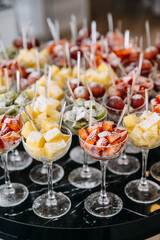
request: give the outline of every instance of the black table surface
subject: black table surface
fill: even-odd
[[[107,191],[112,191],[121,197],[123,201],[123,208],[120,213],[113,217],[103,219],[91,216],[84,208],[84,200],[89,194],[100,190],[100,186],[91,190],[81,189],[76,188],[70,185],[68,181],[68,174],[74,169],[80,166],[80,165],[72,161],[67,153],[66,157],[56,162],[64,168],[65,172],[63,179],[54,185],[54,190],[66,194],[71,199],[72,205],[70,211],[64,216],[58,219],[48,220],[39,217],[34,214],[32,210],[32,204],[35,198],[47,191],[47,186],[41,186],[33,183],[28,177],[30,169],[35,165],[40,163],[33,161],[32,165],[26,169],[21,171],[11,172],[10,174],[12,182],[17,182],[25,184],[28,188],[29,192],[29,196],[27,200],[18,206],[10,208],[0,208],[0,237],[4,237],[4,239],[24,239],[54,239],[58,240],[65,239],[73,239],[80,240],[78,239],[106,240],[111,239],[115,240],[144,239],[160,233],[160,200],[152,204],[142,204],[134,203],[125,196],[124,191],[124,187],[130,180],[140,178],[141,174],[141,169],[135,174],[128,176],[118,176],[107,171]],[[148,165],[148,170],[152,164],[160,159],[160,148],[151,150],[149,154]],[[0,168],[0,184],[4,183],[3,170]],[[78,140],[76,136],[74,136],[72,142],[72,147],[78,145]],[[99,163],[97,162],[91,165],[99,168]],[[141,154],[137,154],[137,157],[141,160]],[[2,233],[9,234],[10,237],[8,237]],[[22,150],[22,144],[18,147]],[[149,179],[153,180],[149,174]]]

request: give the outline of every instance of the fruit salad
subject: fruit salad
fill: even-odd
[[[75,100],[74,104],[69,106],[65,109],[64,118],[63,120],[66,126],[70,128],[75,134],[77,134],[77,130],[83,128],[89,124],[89,109],[90,101],[86,101],[83,99],[79,99]],[[106,109],[98,103],[94,102],[92,108],[92,122],[95,122],[103,120],[106,116]]]
[[[86,129],[88,130],[82,129],[78,130],[78,131],[80,138],[80,143],[82,147],[87,153],[89,156],[95,158],[99,160],[106,160],[110,158],[114,158],[118,156],[123,149],[124,144],[127,140],[128,135],[128,131],[124,128],[120,126],[116,129],[113,121],[102,121],[104,122],[95,123],[90,127]]]
[[[21,133],[22,123],[20,114],[19,113],[16,117],[10,116],[6,116],[8,115],[4,114],[0,116],[0,152],[3,152],[12,150],[12,147],[19,143],[21,139]]]
[[[53,161],[53,158],[57,155],[59,156],[56,160],[60,158],[62,153],[67,149],[70,145],[71,136],[60,131],[58,124],[55,124],[51,126],[46,130],[47,129],[42,127],[46,125],[42,125],[40,129],[38,130],[35,128],[33,126],[28,120],[24,125],[22,129],[22,135],[24,138],[23,143],[26,150],[32,157],[40,161],[44,161],[49,162]]]
[[[155,98],[151,100],[151,104],[152,112],[158,112],[156,113],[160,114],[160,95],[157,95],[156,98]]]
[[[159,145],[160,141],[160,116],[155,112],[153,113],[149,111],[148,110],[148,114],[145,110],[144,112],[129,115],[124,117],[124,123],[129,133],[129,138],[132,143],[136,146],[142,148],[154,148]]]

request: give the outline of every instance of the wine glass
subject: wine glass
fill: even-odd
[[[134,156],[128,155],[126,154],[126,150],[128,143],[127,141],[126,147],[119,157],[114,159],[114,160],[109,162],[107,167],[108,167],[109,170],[115,174],[122,175],[127,175],[132,174],[138,171],[140,167],[139,159]],[[122,112],[122,110],[120,110],[113,108],[109,107],[106,103],[106,107],[108,112],[108,118],[113,121],[117,123]],[[132,113],[136,111],[142,110],[144,108],[145,102],[142,105],[134,109],[133,108],[129,108]]]
[[[86,198],[85,203],[85,209],[91,214],[97,217],[111,217],[119,213],[123,207],[123,203],[121,199],[115,194],[110,192],[106,192],[106,170],[107,164],[109,161],[113,161],[116,157],[118,157],[125,147],[126,139],[127,141],[127,134],[125,139],[123,141],[111,146],[109,143],[109,145],[104,147],[101,155],[100,152],[99,154],[98,148],[96,145],[92,145],[87,143],[79,136],[80,142],[81,147],[82,147],[86,154],[95,159],[99,161],[100,163],[102,175],[101,187],[101,191],[99,192],[93,193]]]
[[[35,183],[41,185],[47,185],[48,183],[48,167],[46,163],[46,162],[41,163],[43,164],[39,164],[35,166],[30,170],[29,174],[29,178]],[[52,164],[53,170],[52,168],[53,173],[53,177],[52,178],[53,184],[59,181],[63,178],[64,174],[64,169],[58,164]],[[33,102],[34,101],[31,101],[27,103],[27,105],[32,106]],[[24,121],[25,123],[25,119],[23,119]],[[23,108],[22,111],[23,113]],[[30,158],[32,159],[31,156]]]
[[[150,141],[148,138],[148,142],[146,142],[147,136],[143,139],[139,139],[139,135],[134,132],[134,135],[131,130],[128,129],[129,135],[129,141],[134,145],[138,147],[142,150],[142,172],[141,179],[134,180],[128,183],[125,188],[125,193],[127,197],[136,202],[141,203],[152,203],[156,201],[160,198],[160,189],[159,185],[152,181],[148,180],[147,181],[146,175],[147,163],[149,150],[158,147],[160,144],[160,139],[154,139],[155,136],[153,134],[153,139],[150,138]],[[137,114],[136,115],[136,117],[141,117],[144,112],[138,112],[133,115]],[[146,124],[147,126],[147,121]]]
[[[11,183],[11,182],[8,169],[8,152],[12,151],[14,149],[20,144],[21,140],[21,123],[22,125],[21,119],[18,114],[15,118],[4,114],[0,116],[1,128],[0,147],[0,151],[1,159],[3,164],[5,179],[5,184],[1,185],[0,186],[0,207],[11,207],[16,206],[25,201],[28,196],[29,193],[27,187],[19,183]],[[3,112],[7,114],[8,108],[8,107],[3,107]],[[19,123],[17,126],[16,119],[19,118]],[[14,126],[15,122],[17,127],[18,126],[18,128]]]
[[[31,147],[33,146],[27,144],[25,139],[22,136],[22,141],[25,149],[28,154],[33,158],[39,161],[44,162],[47,164],[48,168],[48,193],[46,193],[40,196],[34,200],[32,208],[35,214],[43,218],[50,219],[57,218],[62,216],[68,212],[71,206],[71,203],[69,198],[63,194],[54,192],[53,188],[53,184],[52,177],[53,177],[52,164],[53,162],[58,160],[64,156],[66,154],[70,147],[71,143],[72,134],[70,130],[63,126],[62,125],[61,132],[64,134],[68,135],[69,137],[68,141],[66,143],[66,147],[62,149],[50,157],[46,152],[44,148],[39,148]]]
[[[70,173],[68,179],[71,184],[76,187],[84,189],[93,188],[97,186],[101,183],[101,173],[98,169],[91,167],[88,166],[88,157],[82,149],[80,146],[81,150],[79,153],[82,157],[83,155],[83,166],[75,169]],[[72,124],[66,121],[65,120],[65,115],[71,112],[73,108],[73,105],[70,105],[66,107],[64,114],[64,120],[63,118],[64,123],[74,134],[78,135],[78,130],[82,128],[81,127],[82,125],[77,128],[72,127]],[[98,122],[104,120],[106,117],[107,112],[105,112],[105,115],[101,118],[96,121]],[[84,122],[83,125],[83,127],[87,127],[87,126],[89,123],[88,122]],[[94,161],[97,161],[94,159],[93,157]],[[78,155],[77,157],[79,157]]]

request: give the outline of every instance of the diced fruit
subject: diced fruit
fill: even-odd
[[[84,146],[89,149],[93,148],[92,147],[92,145],[94,145],[96,143],[98,134],[98,130],[96,129],[90,133],[85,142]]]
[[[132,115],[125,116],[123,119],[124,123],[126,127],[126,128],[130,130],[134,128],[137,123],[137,118],[135,114],[130,114]]]
[[[96,122],[92,124],[94,125],[92,126],[98,126],[99,130],[102,131],[103,131],[103,129],[102,122]]]
[[[98,152],[99,151],[101,151],[102,150],[103,152],[108,143],[108,140],[105,138],[100,138],[97,142],[96,144]]]
[[[103,131],[99,133],[98,132],[98,137],[101,138],[107,138],[108,135],[111,135],[111,132],[109,131]]]
[[[46,132],[54,128],[54,127],[58,127],[58,124],[51,118],[47,118],[43,120],[41,124],[41,128],[44,129],[45,133]]]
[[[61,133],[59,129],[56,127],[50,130],[44,134],[44,139],[45,137],[46,142],[50,142],[51,141],[55,138],[57,138],[57,139],[61,137]]]
[[[4,135],[10,131],[11,131],[10,127],[5,123],[3,123],[1,129],[1,135]]]
[[[0,149],[3,150],[4,150],[5,147],[4,142],[1,136],[0,138]]]
[[[10,142],[10,137],[12,133],[12,131],[9,132],[2,136],[3,140],[6,142]]]
[[[20,126],[17,120],[15,119],[11,119],[7,118],[6,120],[5,118],[5,123],[8,125],[11,130],[15,131],[19,131],[20,130]]]
[[[0,122],[3,123],[6,118],[6,114],[4,114],[0,116]]]
[[[27,139],[29,135],[32,131],[35,131],[34,127],[32,125],[28,120],[23,126],[22,131],[22,136]]]
[[[114,142],[120,138],[121,137],[120,134],[117,133],[113,134],[115,133],[112,134],[107,136],[107,138],[110,144]]]
[[[66,142],[69,142],[67,141],[71,138],[70,137],[69,135],[61,134],[62,139]]]
[[[87,130],[89,134],[96,129],[97,129],[98,132],[100,132],[100,130],[98,126],[92,126],[88,128],[87,129]]]
[[[50,143],[45,143],[44,148],[46,152],[50,159],[56,154],[60,152],[61,151],[66,148],[66,144],[64,140],[62,138],[61,140]]]
[[[29,135],[26,140],[26,143],[31,146],[37,148],[43,148],[45,143],[45,140],[43,136],[40,132],[32,131]]]
[[[27,111],[29,115],[32,120],[35,118],[36,118],[37,114],[36,113],[32,108],[32,107],[28,105],[24,108],[26,108],[26,112]],[[22,116],[24,120],[24,121],[28,121],[28,118],[24,111],[22,112]]]
[[[88,132],[84,129],[80,129],[79,131],[78,129],[78,132],[82,140],[86,140],[88,136]]]
[[[112,131],[114,126],[114,122],[112,121],[103,121],[102,123],[103,131]]]
[[[107,107],[108,106],[113,109],[119,110],[123,110],[125,104],[122,98],[118,96],[113,96],[111,97],[110,97],[107,103]]]
[[[2,126],[2,122],[0,122],[0,130]]]
[[[128,131],[126,130],[122,132],[121,131],[120,136],[121,137],[120,141],[123,142],[126,140],[128,133]]]
[[[15,119],[18,121],[20,128],[22,127],[22,121],[21,116],[22,115],[18,114]]]
[[[117,153],[118,153],[121,148],[121,147],[120,143],[119,145],[110,145],[110,148],[108,144],[108,147],[106,149],[106,153],[107,157],[109,157],[113,156]]]

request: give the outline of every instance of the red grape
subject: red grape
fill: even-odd
[[[92,82],[90,86],[93,96],[97,98],[100,97],[102,97],[105,93],[105,86],[104,88],[103,84],[96,82]]]
[[[125,104],[122,98],[118,96],[113,96],[109,98],[107,105],[108,106],[111,108],[119,110],[123,110]]]
[[[80,80],[80,83],[78,79],[73,79],[70,81],[70,85],[73,92],[74,90],[74,89],[78,87],[78,82],[80,87],[81,85],[82,87],[82,83]]]
[[[83,86],[80,86],[74,89],[74,93],[75,99],[81,98],[87,100],[89,100],[90,95],[88,89],[87,88]]]
[[[136,94],[132,96],[131,101],[131,106],[135,109],[140,107],[144,104],[144,100],[143,96],[139,94]]]
[[[123,97],[124,93],[124,91],[122,87],[120,86],[111,86],[108,90],[108,95],[109,97],[116,96]]]

